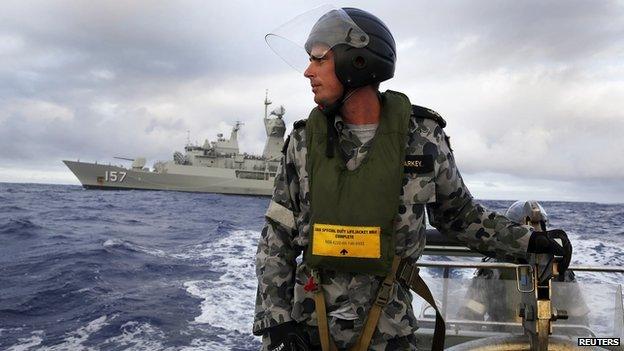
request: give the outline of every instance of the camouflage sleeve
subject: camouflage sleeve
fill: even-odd
[[[253,330],[254,335],[262,335],[267,328],[292,320],[291,316],[294,282],[294,273],[296,266],[296,258],[302,250],[293,243],[293,237],[297,234],[295,220],[298,207],[296,201],[299,189],[291,142],[288,147],[287,154],[283,157],[275,179],[273,196],[266,214],[266,223],[261,233],[255,260],[256,266],[256,274],[258,282]]]
[[[465,243],[471,248],[488,256],[506,259],[526,258],[526,252],[531,231],[528,226],[522,226],[512,222],[504,216],[488,210],[474,200],[464,183],[456,164],[446,134],[442,131],[436,135],[438,148],[436,158],[437,163],[435,180],[436,186],[436,202],[427,205],[430,223],[442,233]]]

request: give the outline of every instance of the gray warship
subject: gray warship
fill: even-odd
[[[218,134],[216,141],[206,141],[201,145],[195,145],[188,142],[184,149],[185,153],[175,152],[171,161],[157,161],[151,170],[146,167],[146,158],[137,156],[135,159],[115,157],[132,162],[130,167],[117,166],[108,164],[63,160],[66,166],[71,170],[86,189],[129,189],[160,190],[270,196],[281,156],[281,150],[284,144],[285,124],[283,118],[285,111],[284,107],[280,106],[268,114],[268,106],[272,103],[266,95],[264,103],[264,122],[267,138],[262,155],[255,155],[240,153],[238,145],[238,133],[243,123],[237,122],[233,127],[229,139],[224,138],[222,134]]]

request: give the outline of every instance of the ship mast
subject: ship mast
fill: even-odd
[[[265,99],[264,103],[265,107],[265,119],[268,118],[268,106],[273,103],[268,98],[268,89],[266,89],[265,92]]]
[[[274,115],[278,118],[269,118],[268,107],[272,103],[268,98],[268,90],[267,88],[264,102],[265,108],[265,114],[264,121],[267,138],[262,156],[267,160],[279,160],[282,155],[281,151],[284,143],[285,125],[283,118],[285,111],[282,105],[270,113],[270,115]]]

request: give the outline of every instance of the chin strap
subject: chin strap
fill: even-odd
[[[319,105],[320,111],[324,114],[327,119],[327,144],[325,153],[327,158],[334,158],[334,149],[335,141],[337,137],[337,132],[334,126],[335,121],[335,117],[337,113],[343,105],[343,101],[342,98],[333,104],[323,106]]]
[[[359,88],[355,88],[347,93],[346,90],[339,99],[335,102],[331,104],[327,105],[319,105],[319,110],[326,116],[327,120],[327,138],[326,157],[330,158],[334,158],[334,146],[336,142],[337,136],[337,132],[334,126],[336,116],[345,103]]]

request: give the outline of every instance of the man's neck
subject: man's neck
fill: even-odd
[[[345,101],[340,111],[342,119],[346,123],[358,125],[363,124],[374,124],[379,123],[381,108],[381,106],[377,90],[371,86],[366,86],[358,89]]]

